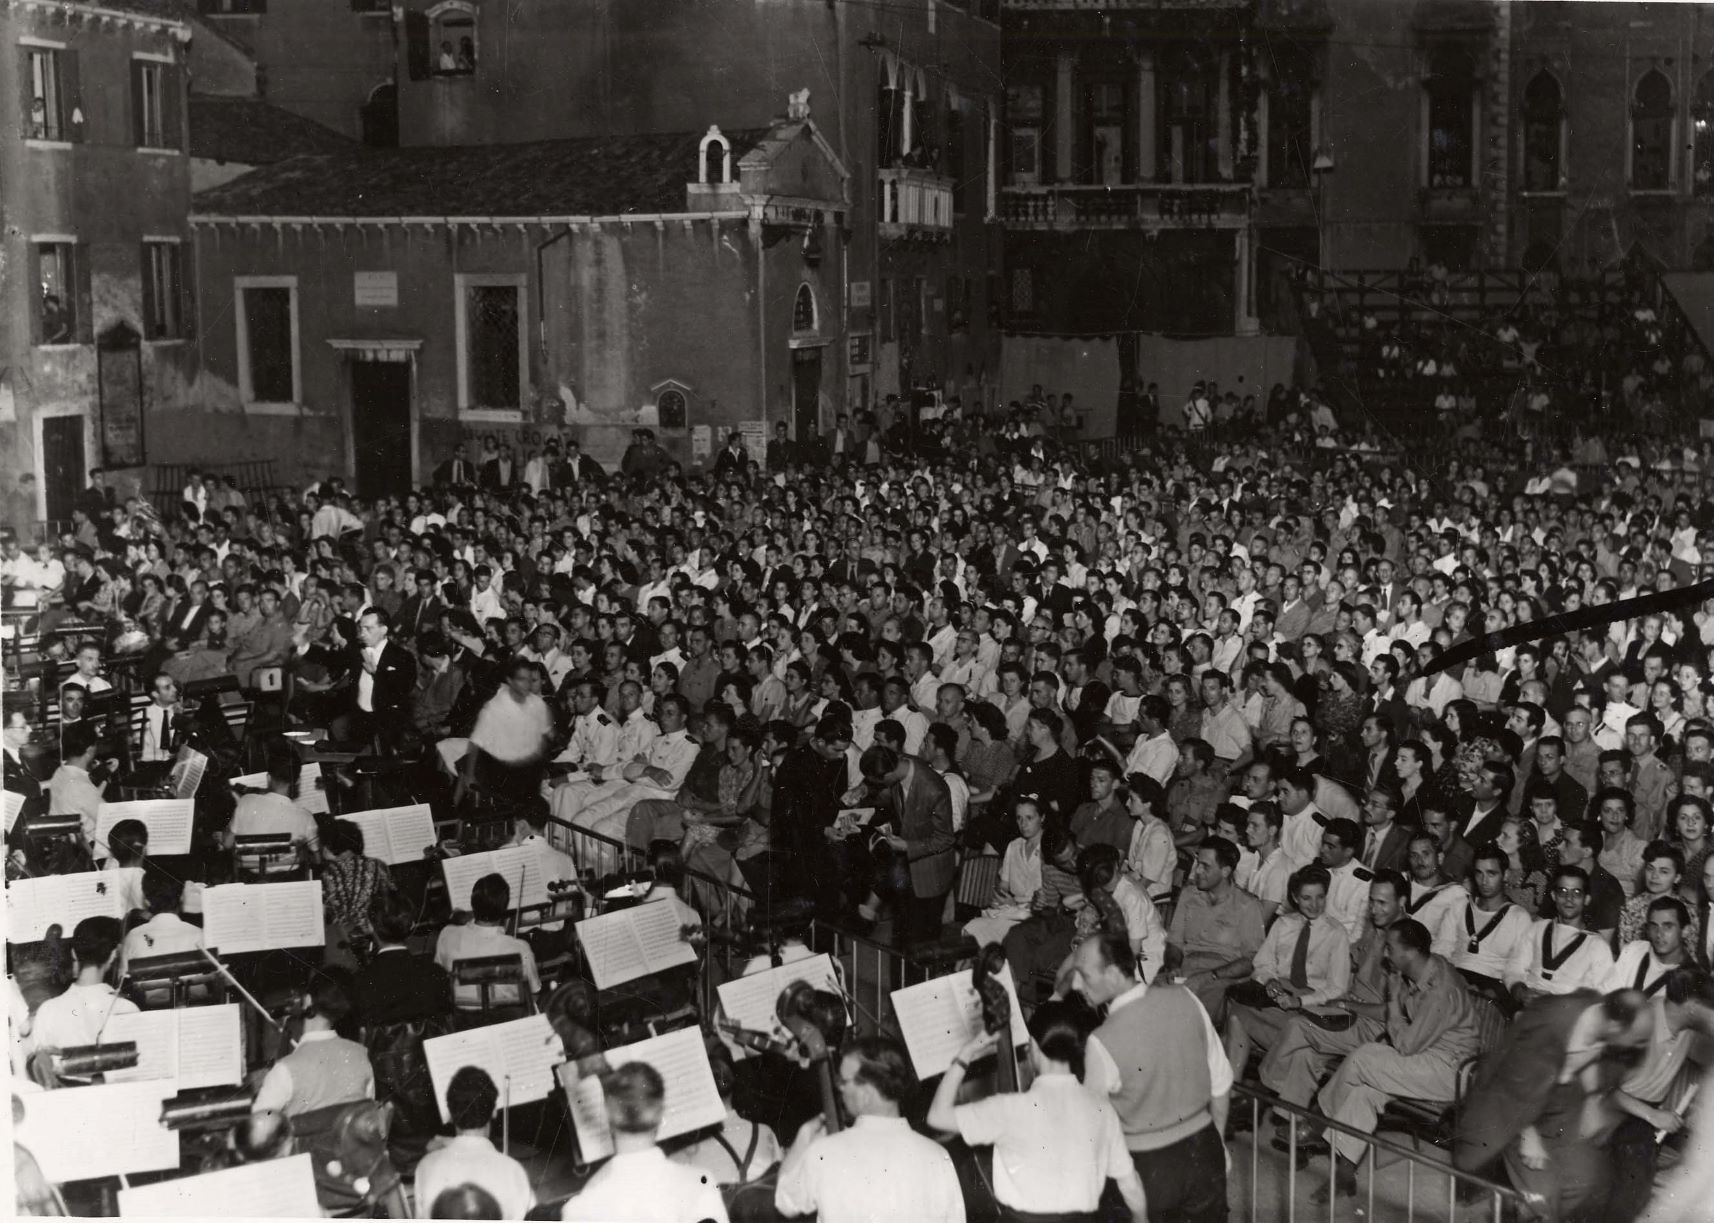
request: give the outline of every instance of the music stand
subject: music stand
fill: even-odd
[[[253,1094],[246,1086],[238,1085],[209,1087],[181,1090],[178,1094],[163,1101],[160,1124],[168,1130],[184,1133],[202,1133],[232,1128],[249,1116],[252,1108]]]
[[[233,864],[241,879],[247,874],[257,879],[267,879],[272,876],[275,882],[281,881],[279,877],[296,873],[296,852],[293,840],[289,832],[251,835],[234,835]],[[280,858],[289,858],[293,863],[292,870],[270,871],[271,864]]]
[[[145,1010],[221,1004],[225,999],[224,984],[200,951],[193,950],[157,956],[133,958],[128,962],[126,973]],[[199,991],[203,996],[192,1000]]]
[[[452,973],[455,986],[474,986],[478,991],[478,1007],[471,1009],[454,1007],[467,1015],[491,1016],[495,1011],[521,1007],[524,1015],[535,1014],[535,1002],[524,975],[521,953],[463,959],[453,962]],[[502,986],[514,987],[520,999],[519,1003],[495,1003],[493,994]]]

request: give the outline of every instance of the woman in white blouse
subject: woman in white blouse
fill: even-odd
[[[1321,863],[1312,863],[1293,873],[1288,890],[1291,907],[1276,920],[1253,960],[1253,975],[1242,987],[1228,992],[1229,1007],[1225,1035],[1226,1053],[1235,1073],[1241,1074],[1254,1047],[1269,1048],[1282,1032],[1291,1012],[1328,1003],[1346,995],[1350,974],[1349,939],[1342,924],[1325,914],[1330,872]]]
[[[965,925],[964,932],[982,946],[1001,942],[1012,928],[1030,916],[1032,899],[1042,886],[1041,837],[1044,821],[1038,805],[1034,799],[1018,800],[1015,816],[1021,834],[1007,845],[992,903],[978,916]]]

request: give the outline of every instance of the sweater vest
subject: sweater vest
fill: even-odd
[[[1129,1150],[1154,1151],[1186,1138],[1211,1123],[1211,1085],[1203,1015],[1193,993],[1178,984],[1154,984],[1142,996],[1113,1012],[1095,1034],[1118,1067],[1120,1086],[1110,1099],[1119,1117]]]
[[[373,1074],[367,1050],[363,1045],[341,1038],[303,1042],[281,1061],[291,1074],[292,1096],[285,1110],[290,1117],[339,1104],[366,1099]]]

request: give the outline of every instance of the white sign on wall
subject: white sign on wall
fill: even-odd
[[[398,281],[396,271],[359,271],[354,273],[354,303],[359,307],[397,308],[398,304]]]

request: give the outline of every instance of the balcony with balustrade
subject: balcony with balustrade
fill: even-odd
[[[1253,192],[1249,183],[1176,184],[1168,183],[1135,183],[1115,185],[1008,186],[999,191],[999,218],[1009,228],[1027,230],[1124,229],[1241,229],[1250,222]]]
[[[954,218],[954,184],[950,177],[919,168],[901,166],[878,170],[880,204],[878,229],[881,237],[929,242],[949,242],[953,236]]]

